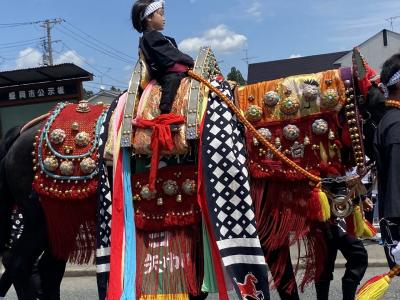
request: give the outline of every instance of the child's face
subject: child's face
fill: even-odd
[[[148,28],[160,31],[164,29],[165,24],[164,9],[162,8],[160,8],[147,18],[147,22]]]

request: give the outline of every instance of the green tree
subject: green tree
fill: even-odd
[[[122,91],[120,89],[113,86],[111,86],[110,91],[116,92],[120,93]]]
[[[246,82],[243,77],[240,71],[234,67],[232,67],[230,72],[228,73],[227,78],[229,80],[236,81],[238,85],[240,85],[241,86],[246,84]]]
[[[84,87],[83,92],[83,99],[86,100],[93,96],[94,94],[94,92],[90,90],[86,90]]]

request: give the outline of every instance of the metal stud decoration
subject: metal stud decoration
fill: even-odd
[[[57,128],[52,131],[50,135],[50,141],[55,144],[59,144],[63,143],[64,140],[66,136],[66,134],[64,130]]]
[[[74,131],[78,131],[79,129],[79,123],[75,121],[71,124],[71,129]]]
[[[322,135],[326,133],[327,133],[328,129],[328,122],[322,119],[317,119],[313,122],[312,126],[312,130],[314,134],[318,135]]]
[[[150,192],[149,185],[147,184],[141,188],[140,194],[141,198],[145,199],[146,200],[150,200],[155,199],[155,198],[157,194],[157,190],[151,191]]]
[[[81,161],[80,166],[81,169],[84,174],[91,174],[96,168],[96,163],[92,158],[88,157],[86,158],[85,158]]]
[[[272,139],[272,135],[271,131],[267,128],[261,128],[257,130],[262,136],[268,140],[271,140]],[[259,142],[254,136],[253,140],[253,144],[256,146],[260,145],[259,144]]]
[[[303,96],[305,100],[310,101],[316,101],[320,94],[320,91],[318,83],[315,81],[306,81],[308,82],[304,82],[302,93]]]
[[[79,132],[75,137],[75,142],[77,146],[84,147],[88,145],[90,141],[90,137],[89,133],[82,131],[83,132]]]
[[[77,112],[86,113],[90,111],[90,108],[88,104],[88,101],[84,100],[81,100],[76,108],[76,110]]]
[[[172,180],[168,180],[164,182],[162,186],[163,192],[167,195],[172,196],[177,194],[178,192],[178,186],[176,181]]]
[[[328,89],[323,95],[321,102],[321,105],[325,108],[333,108],[337,106],[339,102],[339,99],[337,91],[334,89]]]
[[[287,115],[291,115],[297,113],[300,107],[300,103],[299,102],[296,98],[292,97],[287,97],[289,98],[285,98],[282,102],[281,100],[280,111],[283,113]]]
[[[272,107],[278,104],[280,97],[278,93],[274,91],[268,91],[264,96],[264,104],[268,107]]]
[[[256,122],[261,120],[262,116],[263,113],[261,108],[259,106],[255,105],[250,105],[247,110],[246,113],[246,118],[251,122]]]
[[[62,175],[69,176],[73,175],[74,171],[74,165],[72,161],[63,161],[60,165],[60,172]]]
[[[187,195],[194,195],[196,193],[197,189],[196,182],[195,180],[187,179],[182,183],[182,191]]]
[[[288,124],[290,125],[286,125],[283,129],[283,134],[287,140],[293,141],[296,140],[299,136],[300,135],[300,131],[298,127],[296,125]]]
[[[58,167],[58,161],[55,157],[51,156],[52,157],[46,157],[48,158],[44,159],[43,164],[47,171],[54,172]]]

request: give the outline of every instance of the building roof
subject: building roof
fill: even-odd
[[[104,99],[108,99],[106,98],[113,100],[119,96],[120,96],[122,92],[115,91],[109,90],[100,90],[99,92],[95,94],[86,101],[90,102],[94,102],[103,101],[104,103]]]
[[[64,64],[24,69],[17,70],[5,71],[0,72],[0,88],[9,86],[29,84],[63,80],[79,79],[83,81],[88,81],[93,79],[93,75],[87,71],[83,69],[72,63],[66,63]]]
[[[293,58],[273,61],[249,64],[248,71],[248,76],[247,83],[249,84],[281,78],[294,75],[305,74],[319,72],[340,67],[340,64],[334,64],[337,60],[347,54],[350,51],[340,51],[342,52],[337,52],[317,55]]]

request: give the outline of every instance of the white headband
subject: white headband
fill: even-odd
[[[147,17],[156,11],[164,6],[164,1],[162,0],[157,1],[153,2],[147,6],[143,13],[141,17],[141,21],[142,21]]]
[[[389,95],[387,87],[392,86],[400,82],[400,70],[399,70],[392,76],[386,85],[383,85],[384,93],[385,93],[385,97],[388,98]]]

